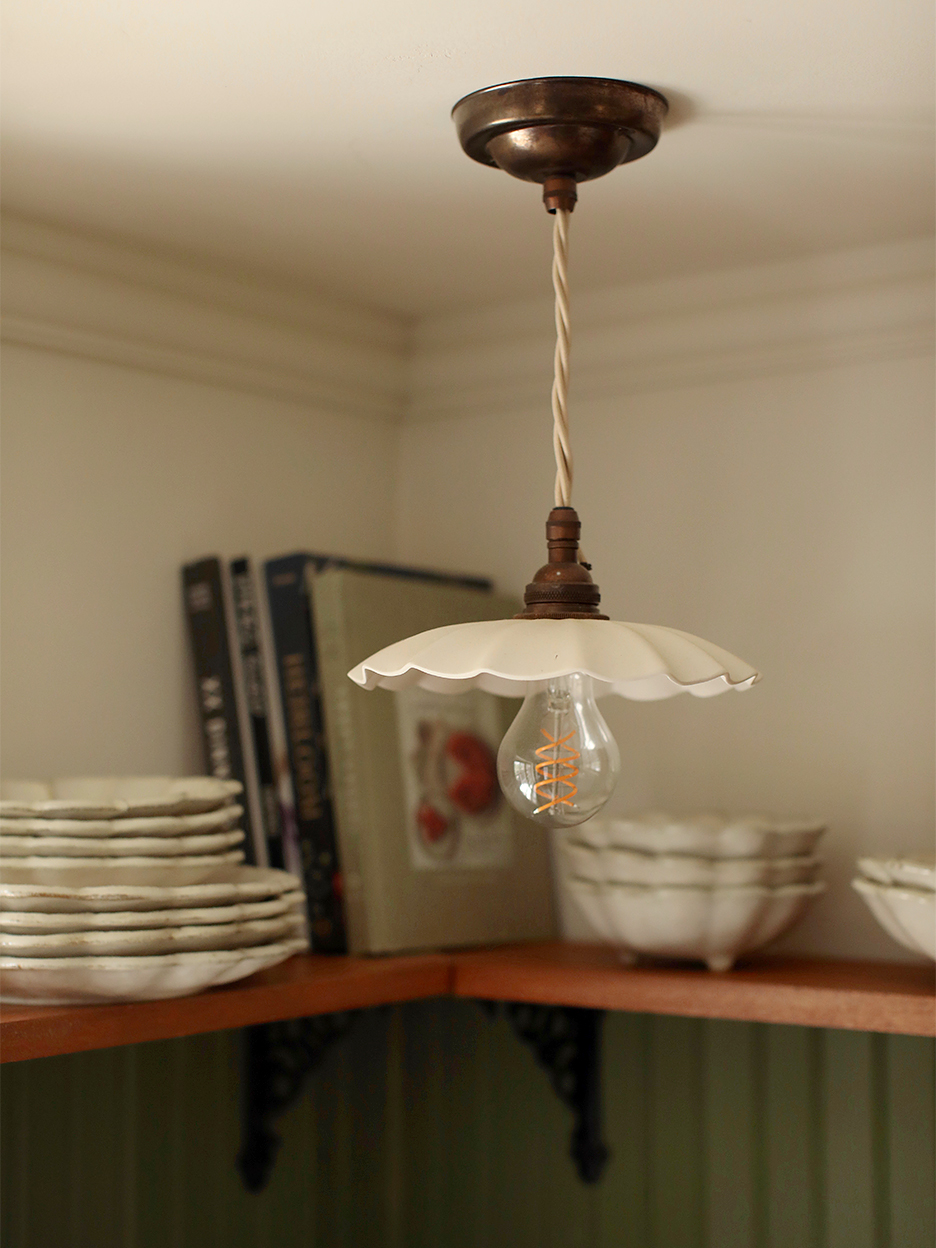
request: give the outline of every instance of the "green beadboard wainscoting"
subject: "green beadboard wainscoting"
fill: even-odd
[[[310,1080],[303,1098],[282,1120],[283,1147],[268,1191],[256,1197],[241,1189],[233,1161],[239,1145],[238,1035],[227,1033],[22,1063],[3,1069],[3,1248],[544,1248],[931,1248],[934,1242],[934,1045],[932,1040],[828,1030],[618,1014],[606,1018],[604,1072],[606,1138],[614,1153],[602,1184],[582,1187],[567,1157],[570,1117],[552,1093],[545,1074],[502,1018],[492,1021],[472,1002],[442,1000],[364,1012]]]

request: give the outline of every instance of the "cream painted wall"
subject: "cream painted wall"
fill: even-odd
[[[542,558],[542,524],[551,501],[552,465],[546,391],[552,334],[549,300],[424,321],[408,366],[404,323],[253,290],[27,229],[11,233],[18,258],[5,285],[3,516],[3,773],[9,776],[112,771],[190,771],[200,766],[177,578],[181,562],[205,553],[267,555],[302,545],[488,573],[518,592]],[[612,810],[658,805],[805,810],[827,815],[830,893],[789,941],[798,948],[901,957],[846,887],[854,857],[864,851],[933,845],[933,483],[931,243],[925,241],[581,297],[574,303],[573,422],[585,540],[611,615],[684,627],[734,650],[763,669],[764,683],[746,695],[645,705],[611,702],[607,713],[626,762]],[[409,368],[408,421],[398,424]]]
[[[789,948],[884,957],[905,956],[879,929],[848,886],[855,855],[885,849],[932,850],[934,822],[934,546],[932,360],[924,355],[585,400],[574,407],[575,496],[584,524],[583,541],[611,617],[672,625],[713,640],[760,667],[764,681],[752,691],[701,702],[685,697],[648,705],[609,699],[601,704],[622,749],[622,775],[610,811],[645,808],[805,811],[828,817],[828,894],[785,943]],[[484,568],[517,593],[544,557],[543,522],[553,499],[550,419],[546,403],[412,425],[402,434],[399,553],[407,559]]]
[[[3,354],[4,392],[2,526],[3,592],[2,746],[5,776],[126,773],[187,773],[201,769],[178,577],[181,562],[206,554],[267,556],[303,546],[378,558],[392,555],[390,515],[396,430],[392,423],[323,412],[304,404],[8,343]]]

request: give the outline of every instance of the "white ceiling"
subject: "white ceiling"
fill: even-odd
[[[412,314],[547,291],[550,229],[537,189],[467,160],[457,143],[448,112],[460,95],[495,82],[550,73],[623,77],[657,87],[673,99],[675,118],[652,155],[582,189],[573,225],[573,283],[581,289],[908,237],[933,231],[933,7],[930,0],[620,0],[473,0],[469,5],[429,0],[31,0],[4,0],[4,205],[18,212],[295,280],[326,293]]]

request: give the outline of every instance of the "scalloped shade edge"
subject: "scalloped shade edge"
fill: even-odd
[[[520,620],[509,619],[446,626],[409,637],[370,656],[347,674],[364,689],[385,688],[393,690],[417,687],[440,693],[460,693],[476,687],[501,696],[521,697],[544,688],[550,680],[579,671],[593,678],[596,696],[614,694],[638,701],[662,700],[685,691],[697,697],[710,697],[733,689],[741,692],[760,680],[760,674],[747,663],[719,647],[693,635],[663,626],[592,620]]]

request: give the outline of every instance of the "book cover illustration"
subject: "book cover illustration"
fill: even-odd
[[[456,695],[442,695],[418,689],[400,691],[395,698],[404,800],[404,818],[412,866],[417,869],[506,867],[510,862],[513,848],[513,820],[497,781],[496,755],[503,729],[499,708],[491,696],[475,690]]]

